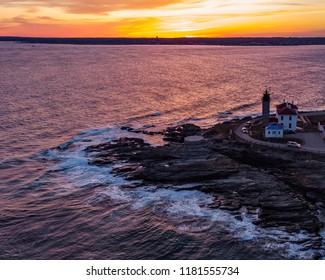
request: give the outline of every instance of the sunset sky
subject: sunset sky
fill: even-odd
[[[12,35],[17,36],[68,37],[181,37],[189,36],[205,37],[296,36],[325,36],[325,0],[300,1],[296,0],[164,0],[0,0],[0,36]]]

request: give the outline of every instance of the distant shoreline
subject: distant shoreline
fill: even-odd
[[[0,41],[7,41],[23,43],[38,44],[58,44],[81,45],[207,45],[230,46],[288,46],[311,45],[325,45],[325,37],[250,37],[252,38],[245,37],[223,38],[148,38],[60,38],[30,37],[8,36],[0,36]]]

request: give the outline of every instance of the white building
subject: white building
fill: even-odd
[[[283,127],[279,124],[275,123],[271,123],[273,124],[269,124],[266,128],[265,126],[265,138],[283,138],[283,134],[284,132]]]
[[[282,125],[284,131],[295,131],[297,127],[298,111],[298,107],[292,103],[286,102],[283,103],[276,106],[276,118],[278,119],[278,123]]]

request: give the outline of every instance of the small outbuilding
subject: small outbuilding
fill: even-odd
[[[273,124],[269,124],[266,128],[265,126],[265,138],[283,138],[284,129],[283,129],[282,125],[275,123],[271,123]]]
[[[318,129],[321,133],[324,138],[325,136],[325,121],[321,121],[319,122],[318,123]]]

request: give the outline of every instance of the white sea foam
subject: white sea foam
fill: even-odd
[[[105,188],[105,190],[100,190],[102,191],[96,192],[93,196],[89,198],[89,203],[100,202],[103,200],[107,199],[111,200],[115,202],[123,203],[127,203],[131,201],[131,198],[129,194],[121,189],[119,186],[110,185],[110,186]]]
[[[119,136],[124,137],[129,136],[130,133],[124,132],[117,128],[107,129],[86,131],[63,144],[59,147],[67,147],[64,149],[51,149],[47,151],[47,154],[51,160],[58,160],[59,162],[48,170],[51,172],[59,171],[64,172],[64,177],[66,178],[66,182],[73,186],[78,187],[89,184],[96,183],[112,183],[121,185],[126,183],[123,179],[118,177],[114,177],[109,171],[112,170],[108,167],[104,168],[97,166],[89,165],[84,149],[89,146],[113,140]],[[73,142],[74,146],[70,146]]]
[[[176,222],[184,220],[187,221],[186,224],[180,222],[178,228],[180,231],[197,231],[200,227],[203,231],[215,225],[217,225],[230,232],[236,239],[243,240],[251,240],[256,237],[256,227],[246,213],[242,213],[242,219],[238,219],[228,212],[220,209],[212,209],[208,208],[208,205],[213,202],[213,198],[210,194],[206,194],[196,190],[187,190],[177,191],[174,189],[152,189],[141,188],[141,190],[133,191],[133,198],[134,200],[132,206],[135,210],[144,207],[151,206],[154,212],[159,215],[164,215]],[[202,227],[202,223],[198,223],[197,219],[205,220]],[[190,224],[187,220],[194,218],[194,220]]]

